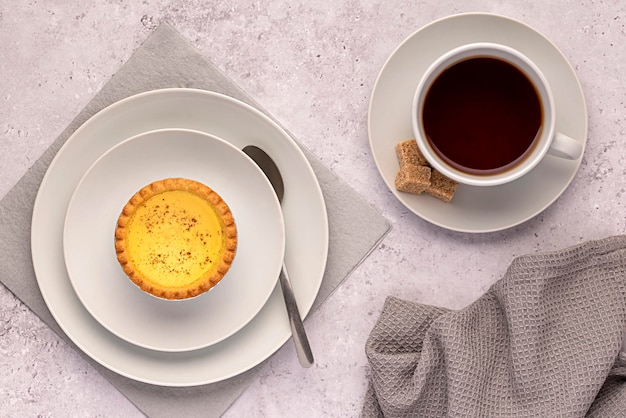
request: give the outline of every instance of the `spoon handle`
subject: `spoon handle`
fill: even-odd
[[[295,298],[284,262],[283,264],[279,279],[286,306],[296,351],[300,364],[304,367],[311,367],[314,362],[313,356],[304,327],[296,302]]]

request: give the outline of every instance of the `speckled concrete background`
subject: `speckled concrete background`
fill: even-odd
[[[394,229],[381,245],[307,323],[318,364],[310,370],[301,369],[289,343],[273,357],[259,377],[227,413],[228,417],[296,416],[307,410],[307,416],[358,416],[367,381],[367,362],[362,348],[387,294],[458,309],[472,302],[500,277],[514,256],[525,253],[550,250],[609,235],[625,233],[626,179],[625,108],[626,84],[626,6],[621,1],[541,1],[512,2],[469,0],[416,1],[394,0],[382,2],[347,0],[297,1],[225,1],[167,0],[76,2],[4,0],[0,5],[0,194],[4,196],[84,106],[162,20],[166,20],[267,109],[327,165],[343,178],[393,223]],[[589,114],[589,141],[582,167],[567,192],[547,211],[521,226],[499,233],[472,236],[449,232],[421,221],[396,201],[381,180],[369,152],[366,121],[369,96],[379,69],[398,44],[416,29],[438,17],[466,11],[488,11],[516,18],[543,32],[564,52],[576,70],[586,95]],[[142,414],[6,290],[0,285],[0,416],[85,417],[134,417]]]

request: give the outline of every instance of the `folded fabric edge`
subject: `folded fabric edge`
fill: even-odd
[[[540,258],[545,257],[546,264],[542,268],[555,265],[562,266],[571,262],[580,253],[590,259],[600,259],[596,264],[608,263],[622,268],[626,255],[626,236],[613,236],[598,240],[589,241],[561,250],[539,254],[534,254],[518,257],[513,263],[527,264],[523,260]],[[400,299],[393,296],[388,296],[380,316],[371,333],[366,344],[366,352],[375,348],[371,341],[377,333],[379,324],[393,307],[405,305],[417,308],[422,308],[420,304]],[[362,411],[362,416],[367,417],[382,416],[383,412],[377,399],[375,383],[370,379]],[[608,374],[622,376],[626,375],[626,354],[624,350],[626,343],[626,333],[622,330],[623,340],[620,352],[616,356],[615,363]],[[491,287],[487,294],[494,290],[503,277]],[[405,324],[396,324],[399,329],[403,328]],[[424,308],[434,308],[425,304]],[[374,365],[370,363],[370,371]],[[506,272],[511,275],[511,270]],[[394,328],[393,332],[399,330]],[[592,268],[595,267],[592,262]]]

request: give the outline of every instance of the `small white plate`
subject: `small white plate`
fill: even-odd
[[[574,177],[582,161],[582,156],[575,162],[548,156],[530,173],[507,185],[491,187],[476,187],[460,185],[451,203],[445,203],[427,195],[414,195],[398,192],[395,188],[395,177],[399,167],[394,148],[396,143],[413,137],[411,125],[411,105],[414,92],[423,73],[433,61],[448,50],[466,43],[479,42],[495,42],[518,49],[538,65],[550,83],[554,93],[556,105],[556,129],[585,145],[587,138],[587,115],[583,92],[573,69],[557,47],[542,35],[523,23],[498,15],[479,13],[470,13],[447,17],[425,26],[407,38],[393,53],[382,68],[374,87],[370,102],[368,125],[370,145],[378,170],[392,193],[411,211],[425,220],[451,230],[474,233],[498,231],[515,226],[537,215],[549,206],[563,193]]]
[[[236,147],[212,135],[191,130],[168,129],[147,132],[130,138],[113,147],[95,162],[79,182],[68,207],[64,231],[64,252],[68,273],[74,289],[87,310],[107,329],[124,340],[145,348],[162,351],[188,351],[203,348],[225,339],[245,326],[259,311],[272,293],[280,271],[284,254],[285,236],[280,206],[272,186],[257,165]],[[167,301],[146,294],[129,280],[117,262],[113,239],[116,222],[121,210],[132,195],[150,182],[171,177],[184,177],[203,183],[215,190],[229,205],[238,229],[238,243],[236,255],[231,268],[219,284],[208,292],[195,298],[178,301]]]

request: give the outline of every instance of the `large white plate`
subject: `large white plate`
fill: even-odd
[[[51,163],[39,189],[33,212],[31,242],[34,270],[44,299],[56,321],[73,342],[91,358],[113,371],[139,381],[166,386],[193,386],[222,380],[246,371],[269,357],[291,336],[281,291],[277,286],[266,304],[248,325],[227,339],[204,349],[178,353],[161,352],[138,347],[119,338],[105,329],[86,311],[73,289],[65,267],[62,246],[63,223],[69,200],[77,184],[90,165],[107,150],[128,137],[150,130],[169,128],[187,128],[209,133],[226,140],[239,148],[252,144],[263,148],[274,158],[284,177],[286,190],[282,205],[286,236],[285,259],[299,307],[304,315],[308,313],[319,290],[326,264],[328,245],[328,221],[320,186],[309,163],[299,147],[279,126],[254,108],[226,96],[206,91],[190,89],[164,89],[145,93],[127,98],[101,111],[76,130],[59,151]]]
[[[587,138],[587,112],[581,87],[574,71],[562,53],[545,37],[530,27],[517,21],[493,14],[470,13],[451,16],[434,22],[420,29],[407,38],[392,54],[383,67],[376,81],[370,101],[368,125],[370,145],[378,170],[392,193],[410,210],[425,220],[451,230],[476,233],[502,230],[519,224],[537,215],[555,201],[569,185],[581,164],[582,157],[572,162],[549,155],[530,173],[508,185],[492,187],[459,186],[452,202],[447,204],[427,195],[412,195],[396,191],[394,182],[398,167],[394,147],[396,143],[413,137],[411,121],[411,105],[414,92],[423,73],[434,60],[450,49],[470,42],[495,42],[518,49],[538,65],[548,80],[553,90],[556,103],[556,129],[585,145]]]
[[[124,339],[142,347],[164,351],[187,351],[206,347],[227,338],[247,324],[263,307],[273,290],[282,266],[285,239],[280,204],[272,187],[264,174],[252,160],[236,147],[209,134],[188,130],[169,129],[146,132],[130,138],[113,147],[95,162],[78,184],[68,207],[64,232],[64,253],[69,277],[77,294],[85,307],[105,328]],[[142,291],[127,278],[117,261],[112,236],[121,210],[133,194],[151,182],[172,177],[189,178],[208,185],[227,202],[235,219],[238,232],[237,252],[230,269],[220,283],[205,294],[187,300],[169,301],[153,297]]]

